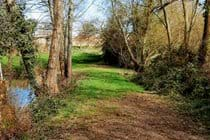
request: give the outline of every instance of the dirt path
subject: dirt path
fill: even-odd
[[[115,100],[104,102],[103,101],[99,103],[99,110],[102,114],[96,116],[81,118],[74,121],[67,121],[62,125],[62,128],[58,127],[57,130],[63,130],[61,131],[54,131],[60,133],[55,134],[53,139],[66,139],[68,138],[74,140],[204,140],[209,138],[205,138],[201,131],[201,126],[192,121],[192,119],[188,117],[184,117],[174,110],[172,106],[168,103],[164,101],[159,97],[155,95],[141,94],[132,94],[120,100]]]

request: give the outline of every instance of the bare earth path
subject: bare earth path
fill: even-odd
[[[201,129],[201,126],[195,123],[188,117],[184,117],[174,110],[172,106],[168,103],[164,101],[159,97],[155,95],[141,94],[132,94],[119,100],[114,100],[105,102],[103,101],[99,103],[99,110],[102,114],[96,116],[80,118],[75,121],[66,121],[62,126],[57,128],[58,129],[63,131],[55,131],[54,135],[51,139],[61,139],[84,140],[202,140],[206,139],[199,129]],[[111,106],[116,108],[110,109]]]
[[[110,104],[116,104],[120,107],[117,110],[111,113],[106,113],[104,116],[96,118],[86,119],[85,125],[78,127],[73,128],[72,135],[72,139],[79,140],[84,139],[84,140],[88,139],[93,140],[91,139],[100,140],[117,140],[115,139],[124,140],[170,140],[168,139],[175,140],[200,140],[205,139],[198,132],[198,126],[192,122],[190,118],[184,118],[178,115],[178,112],[175,111],[166,104],[168,103],[164,103],[158,99],[159,98],[154,96],[148,95],[133,95],[125,97],[120,101],[115,101]]]

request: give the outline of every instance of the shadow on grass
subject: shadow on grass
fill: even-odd
[[[78,67],[85,67],[85,64],[87,64],[86,67],[89,64],[95,64],[101,62],[102,62],[102,56],[99,54],[92,53],[88,53],[76,52],[77,53],[73,53],[73,59],[72,57],[73,66]],[[47,54],[39,54],[37,57],[37,62],[36,60],[37,65],[41,67],[42,68],[47,68],[48,60],[49,55]],[[82,65],[79,64],[84,64]]]
[[[97,63],[102,61],[102,56],[100,54],[88,53],[80,53],[78,54],[73,56],[73,60],[72,58],[73,63],[78,64],[90,64]]]

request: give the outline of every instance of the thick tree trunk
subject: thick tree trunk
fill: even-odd
[[[63,13],[62,8],[63,2],[60,0],[54,0],[53,3],[54,9],[53,31],[51,44],[50,53],[48,64],[47,74],[46,81],[46,85],[48,89],[51,94],[55,94],[59,92],[58,83],[58,70],[59,60],[60,44],[61,46],[60,41],[63,30],[62,25],[63,25],[62,20],[63,22],[62,17]]]
[[[210,16],[209,12],[210,4],[210,0],[205,0],[205,6],[204,21],[204,28],[202,41],[200,47],[198,51],[198,65],[201,66],[205,63],[206,56],[207,52],[207,47],[209,44],[210,30],[209,26],[210,26],[209,20],[210,22]]]
[[[65,37],[64,39],[65,35],[64,36],[65,32],[65,30],[61,36],[60,41],[60,45],[62,45],[60,48],[59,60],[59,64],[60,64],[58,68],[58,70],[60,70],[61,77],[64,78],[65,74]],[[54,19],[54,14],[52,0],[47,0],[48,8],[50,15],[51,22],[53,23]],[[62,13],[61,21],[62,19],[62,23],[64,23],[64,16]],[[64,8],[62,4],[62,9],[61,8],[62,12],[64,10],[63,8]]]

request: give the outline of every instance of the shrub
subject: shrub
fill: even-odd
[[[54,114],[58,113],[59,108],[66,105],[62,102],[62,100],[54,98],[46,97],[39,97],[41,98],[37,98],[35,102],[34,100],[34,104],[33,102],[31,106],[32,111],[33,121],[36,123],[40,122],[44,120],[50,116]]]
[[[158,91],[159,93],[163,93],[167,94],[171,92],[178,93],[184,96],[195,98],[206,98],[210,97],[210,84],[208,79],[201,70],[197,67],[193,61],[193,59],[189,60],[183,55],[181,55],[177,52],[173,52],[173,54],[171,55],[173,59],[169,60],[168,54],[167,54],[160,56],[153,60],[150,66],[146,67],[144,73],[139,74],[135,80],[140,84],[144,85],[146,89]]]

